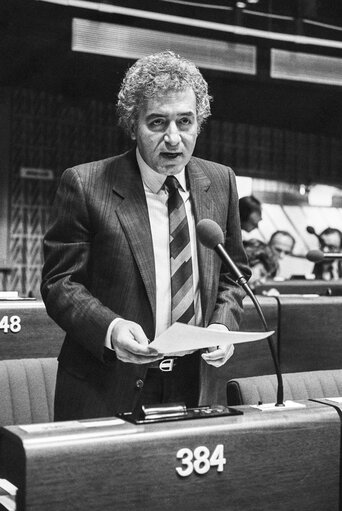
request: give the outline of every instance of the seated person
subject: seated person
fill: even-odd
[[[262,284],[273,275],[277,268],[277,261],[272,251],[268,245],[260,240],[253,238],[243,242],[245,250],[252,273],[249,283],[251,289],[255,289],[256,286]]]
[[[316,279],[329,280],[333,280],[337,279],[342,278],[342,260],[330,260],[328,261],[322,261],[315,264],[313,271]],[[329,227],[322,231],[323,232],[319,235],[320,245],[320,249],[324,252],[337,252],[335,253],[341,252],[342,242],[342,234],[340,230],[336,228],[331,228]]]
[[[295,243],[295,239],[288,231],[282,230],[277,230],[271,236],[268,244],[275,256],[277,263],[277,267],[276,271],[272,277],[278,275],[280,271],[280,260],[282,260],[288,255],[292,254]]]
[[[246,234],[257,228],[259,223],[262,219],[262,209],[260,201],[251,195],[252,196],[246,196],[239,199],[239,205],[240,221],[242,232],[242,239],[246,239]]]

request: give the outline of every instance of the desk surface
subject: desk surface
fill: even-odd
[[[9,426],[0,430],[1,459],[5,460],[0,475],[19,487],[18,511],[113,510],[128,511],[185,509],[189,511],[202,511],[207,509],[239,511],[287,511],[297,509],[303,511],[339,510],[340,454],[341,421],[335,408],[320,403],[306,402],[306,409],[261,412],[250,407],[237,407],[245,415],[207,419],[189,420],[139,426],[128,423],[117,425],[107,425],[110,418],[89,427],[88,421],[51,425],[52,430],[28,433],[19,426]],[[222,472],[216,464],[224,458]],[[183,474],[190,466],[193,470],[187,475]],[[209,459],[216,452],[212,466]],[[189,452],[195,456],[191,459],[187,457]]]
[[[316,280],[295,279],[291,280],[277,281],[275,280],[269,281],[256,287],[255,293],[262,296],[263,292],[267,292],[271,289],[277,289],[280,294],[313,294],[326,295],[324,294],[333,295],[342,295],[342,279],[329,281],[321,280]]]

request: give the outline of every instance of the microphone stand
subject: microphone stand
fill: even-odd
[[[223,246],[220,244],[215,247],[215,251],[217,252],[221,259],[225,261],[229,269],[233,269],[237,279],[236,281],[245,291],[252,301],[262,322],[265,331],[269,331],[266,320],[260,305],[256,297],[247,282],[247,280],[224,249]],[[273,338],[273,334],[267,338],[276,372],[278,386],[277,391],[277,398],[275,406],[284,406],[284,393],[283,380],[277,355],[274,347]]]

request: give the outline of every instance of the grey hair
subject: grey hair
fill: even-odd
[[[198,132],[203,123],[211,114],[210,107],[211,96],[208,93],[208,85],[201,73],[194,63],[170,51],[164,51],[162,52],[143,57],[136,61],[128,70],[122,82],[120,90],[118,94],[117,109],[119,121],[119,125],[123,127],[128,134],[131,134],[131,129],[135,124],[138,118],[139,112],[145,101],[151,98],[158,97],[170,91],[183,91],[189,87],[194,91],[196,99],[196,110],[198,126]]]

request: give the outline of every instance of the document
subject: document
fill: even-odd
[[[160,353],[166,355],[175,354],[187,351],[231,344],[235,344],[262,340],[272,335],[275,331],[261,332],[253,332],[231,331],[223,332],[185,324],[176,322],[169,328],[148,345],[154,348]]]

